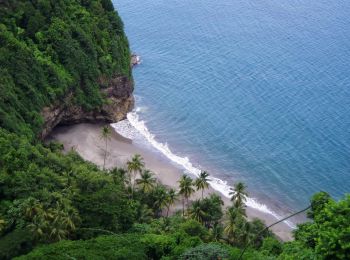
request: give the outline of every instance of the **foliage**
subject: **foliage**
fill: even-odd
[[[197,189],[197,190],[201,190],[201,196],[203,200],[203,193],[204,189],[208,189],[209,185],[209,178],[208,180],[209,175],[206,171],[202,171],[197,179],[196,179],[194,183]]]
[[[295,237],[297,242],[307,248],[315,249],[314,250],[316,254],[327,259],[346,259],[350,254],[350,195],[346,195],[344,199],[337,202],[330,198],[329,193],[321,192],[314,195],[311,201],[311,210],[308,215],[312,218],[312,222],[305,223],[299,226],[295,233]]]
[[[201,200],[198,200],[194,201],[188,211],[188,213],[189,217],[194,219],[202,223],[207,227],[211,227],[219,222],[223,215],[222,209],[223,203],[221,197],[215,194],[211,194],[210,196]]]
[[[131,160],[127,162],[127,167],[129,174],[129,182],[131,185],[132,195],[133,197],[134,193],[136,175],[141,173],[145,165],[143,159],[140,154],[135,154],[131,159]]]
[[[141,175],[139,179],[136,179],[136,183],[143,193],[147,193],[151,192],[154,188],[156,181],[155,177],[154,179],[154,174],[149,170],[145,169],[141,174]]]
[[[246,200],[247,195],[245,183],[239,182],[235,184],[233,190],[231,187],[230,190],[231,190],[229,194],[231,197],[231,201],[233,201],[234,205],[234,206],[238,208],[242,206]]]
[[[268,237],[264,239],[261,247],[260,250],[263,254],[276,256],[282,253],[283,247],[282,249],[282,245],[276,238],[270,237]]]
[[[203,244],[188,250],[183,254],[181,255],[179,259],[198,260],[209,260],[224,259],[228,257],[229,255],[226,249],[224,248],[219,244],[214,244],[208,243],[210,244]]]
[[[130,64],[130,53],[127,39],[123,30],[123,24],[119,16],[114,10],[110,0],[98,0],[86,1],[74,0],[70,1],[62,0],[47,0],[29,1],[14,0],[0,2],[0,126],[9,130],[32,137],[40,132],[43,121],[39,113],[43,107],[59,102],[70,93],[75,93],[73,102],[88,110],[101,106],[104,102],[104,98],[101,94],[100,90],[113,75],[120,75],[131,77]]]
[[[29,142],[26,137],[19,137],[0,128],[0,195],[1,215],[6,224],[3,228],[3,238],[0,238],[0,246],[10,234],[16,234],[17,231],[25,229],[31,236],[23,236],[22,240],[28,237],[28,241],[20,242],[25,248],[30,249],[30,245],[45,242],[49,242],[86,235],[82,228],[92,228],[119,232],[129,229],[135,220],[136,210],[133,202],[129,200],[123,183],[101,171],[94,165],[83,161],[74,151],[67,155],[52,151],[39,144],[34,145]],[[20,254],[21,250],[15,249]]]
[[[193,181],[189,176],[185,175],[183,175],[179,181],[179,185],[180,191],[179,189],[179,194],[182,195],[183,213],[184,216],[185,206],[185,200],[186,202],[187,206],[189,197],[193,194],[195,190],[194,189],[192,186],[193,185]]]
[[[58,243],[46,246],[39,247],[28,255],[16,258],[21,260],[28,259],[38,260],[51,259],[63,260],[64,259],[123,259],[127,260],[132,259],[147,259],[145,253],[145,249],[142,243],[140,243],[140,238],[138,235],[130,234],[122,234],[124,235],[106,236],[101,236],[90,240],[68,241],[62,241]]]

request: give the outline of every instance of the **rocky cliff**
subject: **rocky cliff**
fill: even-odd
[[[106,103],[101,107],[90,111],[86,111],[81,107],[73,104],[73,94],[71,93],[67,95],[64,101],[44,108],[41,113],[44,120],[43,129],[40,136],[42,140],[50,133],[55,126],[62,124],[66,125],[87,122],[106,122],[110,123],[119,121],[125,118],[127,113],[132,110],[134,103],[134,98],[132,94],[134,88],[133,81],[124,76],[116,76],[106,82],[103,80],[99,80],[102,87],[101,91],[106,97]]]

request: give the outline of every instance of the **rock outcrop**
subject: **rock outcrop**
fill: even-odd
[[[44,119],[44,125],[41,134],[41,138],[45,139],[55,126],[62,124],[66,125],[87,122],[108,122],[110,123],[119,121],[125,118],[127,113],[133,109],[134,103],[134,98],[132,94],[134,88],[133,81],[124,76],[116,76],[106,82],[108,84],[101,84],[105,86],[100,90],[107,98],[107,102],[97,109],[91,111],[87,111],[73,103],[73,93],[68,94],[62,102],[44,108],[41,113]],[[104,80],[100,80],[102,83]]]

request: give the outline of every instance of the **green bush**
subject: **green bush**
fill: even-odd
[[[179,259],[194,260],[212,260],[223,259],[228,258],[229,255],[226,249],[222,246],[218,244],[213,244],[209,243],[211,244],[203,244],[193,248],[191,248],[181,255]]]
[[[38,260],[51,259],[55,259],[59,260],[64,259],[121,259],[130,260],[147,259],[147,257],[144,253],[145,249],[140,241],[138,236],[130,234],[123,234],[125,235],[111,236],[102,236],[86,241],[81,240],[77,241],[62,241],[54,244],[43,246],[37,248],[27,255],[16,258],[21,260],[28,259]]]

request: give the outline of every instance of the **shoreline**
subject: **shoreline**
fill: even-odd
[[[178,189],[178,182],[184,171],[164,156],[157,155],[150,150],[133,143],[133,141],[117,133],[114,127],[111,126],[112,134],[111,138],[108,143],[108,155],[106,159],[106,168],[121,167],[125,167],[127,161],[135,154],[140,154],[144,159],[147,168],[154,172],[156,178],[163,184],[173,188]],[[92,162],[99,166],[103,165],[104,146],[100,138],[100,131],[102,124],[92,124],[85,123],[69,126],[62,126],[56,127],[50,135],[48,140],[54,140],[58,141],[64,145],[64,152],[73,149],[84,159]],[[271,215],[247,206],[247,214],[249,219],[258,218],[263,220],[267,226],[277,220]],[[292,230],[286,223],[280,223],[271,229],[281,240],[286,241],[292,240]],[[213,193],[220,195],[225,203],[225,207],[231,204],[229,199],[220,192],[211,187],[205,191],[206,195]],[[196,192],[191,198],[192,201],[201,197],[200,192]]]

